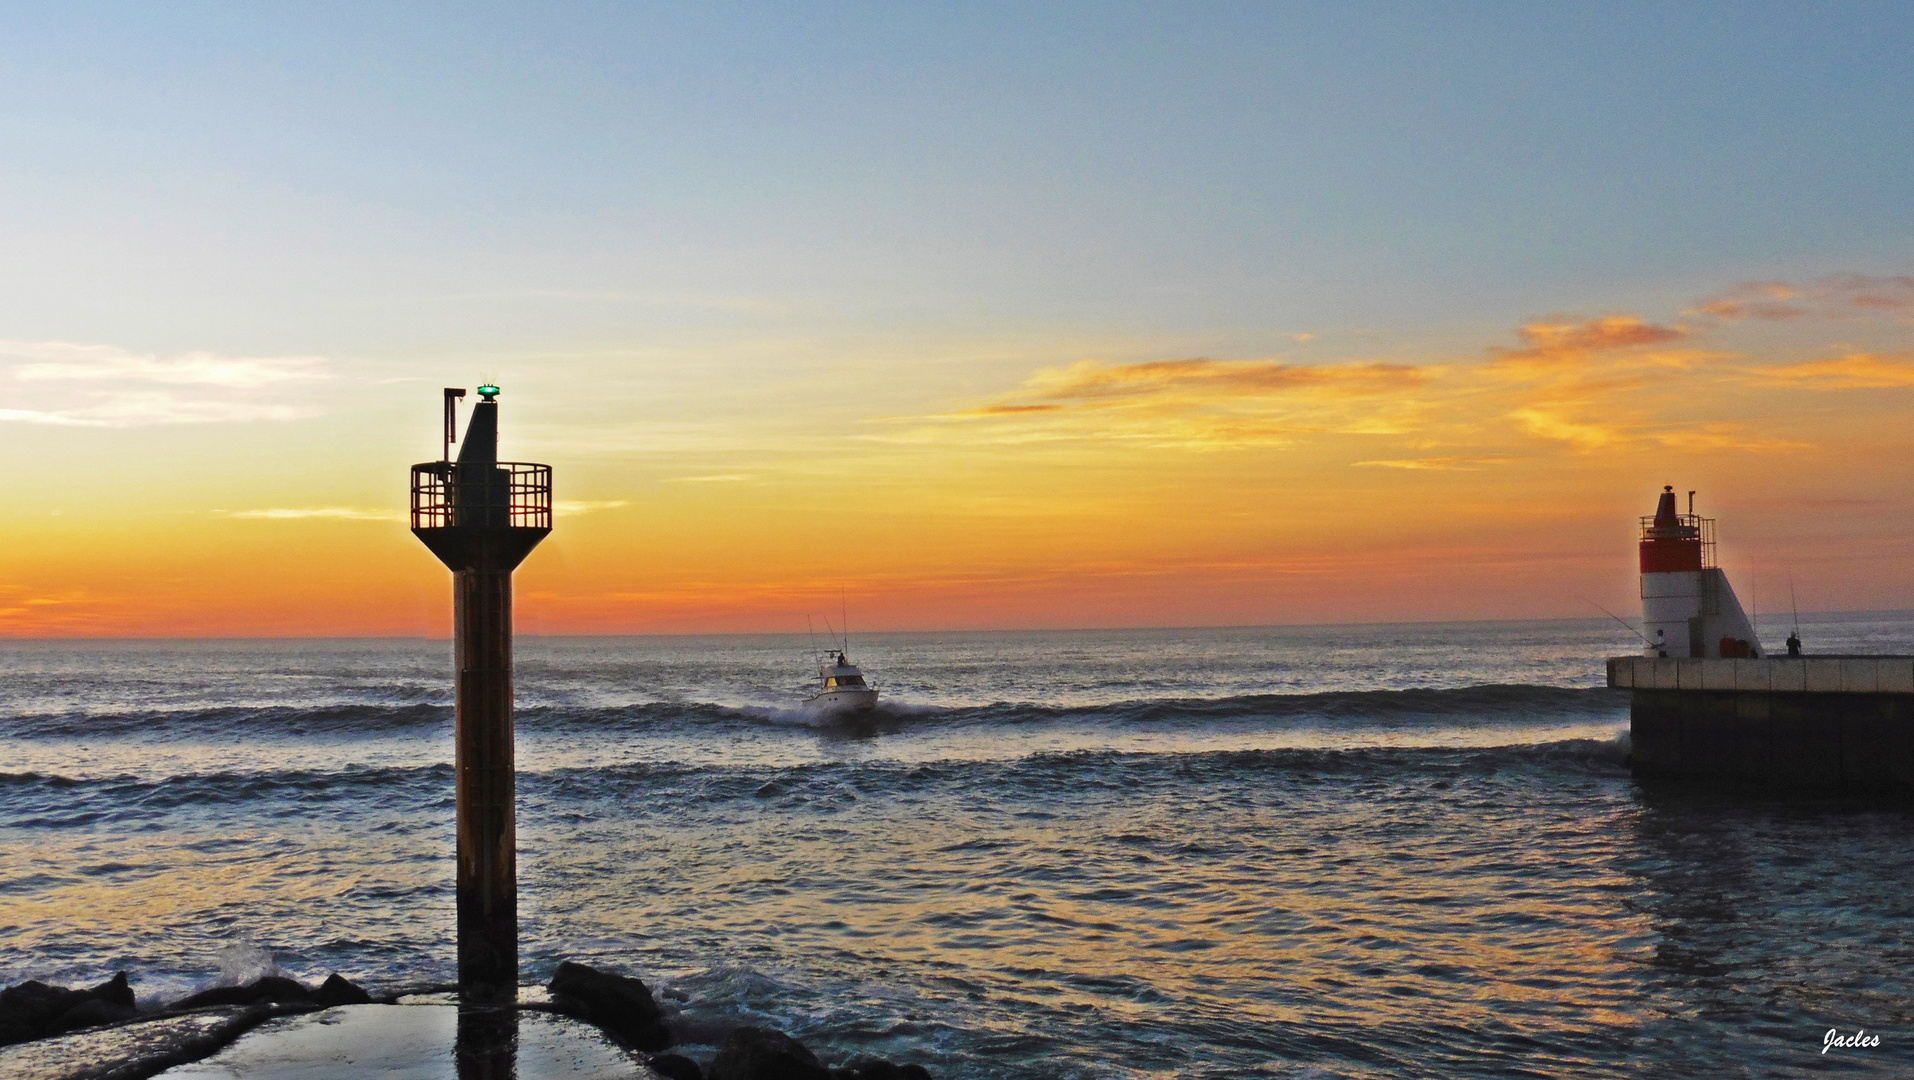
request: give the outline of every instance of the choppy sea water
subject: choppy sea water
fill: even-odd
[[[871,725],[815,728],[796,711],[811,658],[802,636],[519,640],[520,943],[529,983],[568,957],[635,973],[659,990],[696,1057],[740,1021],[785,1028],[834,1061],[862,1052],[925,1063],[940,1077],[1537,1076],[1781,1075],[1823,1069],[1898,1076],[1914,1068],[1914,816],[1907,809],[1639,787],[1625,771],[1626,698],[1601,688],[1601,657],[1630,650],[1615,623],[1579,622],[855,637],[850,645],[889,703]],[[0,979],[88,983],[124,967],[148,1001],[275,968],[312,980],[334,970],[389,990],[453,977],[449,650],[443,641],[0,642]],[[1914,652],[1914,615],[1805,619],[1810,650]],[[1879,1048],[1820,1051],[1828,1028],[1881,1035]]]

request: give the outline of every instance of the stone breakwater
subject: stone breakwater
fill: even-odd
[[[863,1057],[834,1068],[825,1066],[808,1048],[782,1032],[747,1026],[733,1030],[706,1071],[681,1054],[658,1053],[672,1045],[673,1037],[655,1000],[642,981],[567,961],[560,964],[548,986],[552,1009],[592,1024],[622,1044],[650,1055],[646,1065],[669,1080],[930,1080],[930,1073],[921,1066]]]
[[[118,972],[111,980],[89,989],[73,989],[29,981],[0,991],[0,1046],[131,1020],[138,1016],[133,993],[126,972]]]
[[[373,999],[364,989],[335,973],[315,990],[288,978],[267,976],[245,986],[216,987],[174,1002],[148,1015],[139,1012],[127,973],[119,972],[109,981],[88,989],[74,989],[29,981],[0,991],[0,1046],[148,1018],[173,1015],[222,1006],[290,1006],[320,1009],[349,1004],[369,1004]]]
[[[0,991],[0,1049],[0,1071],[34,1076],[136,1080],[212,1056],[265,1021],[349,1005],[396,1005],[402,995],[377,998],[336,972],[315,988],[285,977],[266,976],[244,986],[215,987],[146,1011],[139,1009],[126,972],[95,987],[76,989],[29,981]],[[655,1076],[673,1080],[931,1080],[926,1068],[866,1056],[829,1066],[797,1040],[781,1032],[747,1025],[730,1032],[706,1067],[683,1054],[669,1052],[675,1041],[667,1019],[647,986],[636,978],[564,961],[547,986],[549,1001],[508,1006],[521,1011],[554,1013],[589,1024],[633,1058],[633,1076]],[[453,988],[432,986],[421,993],[443,993]]]

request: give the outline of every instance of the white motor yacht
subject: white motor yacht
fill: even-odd
[[[846,652],[841,649],[827,655],[819,664],[820,689],[803,703],[805,712],[820,717],[832,717],[867,712],[875,708],[879,692],[875,685],[867,682],[861,670],[850,661]]]

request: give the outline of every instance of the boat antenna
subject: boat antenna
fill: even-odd
[[[827,625],[827,635],[830,637],[834,637],[838,636],[836,631],[830,622],[827,614],[824,618]]]
[[[1628,622],[1599,604],[1585,597],[1584,600],[1625,627],[1646,645],[1650,644],[1645,635]]]
[[[842,590],[840,594],[841,620],[843,631],[841,642],[841,652],[848,650],[848,625],[847,602]]]
[[[807,627],[807,643],[814,656],[814,659],[821,659],[821,654],[815,647],[815,637],[813,620],[811,615],[807,613],[806,617]]]

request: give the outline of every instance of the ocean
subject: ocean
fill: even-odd
[[[863,1052],[927,1065],[937,1077],[1774,1076],[1824,1069],[1883,1076],[1914,1072],[1914,816],[1906,808],[1638,786],[1626,771],[1627,699],[1602,687],[1602,657],[1633,651],[1628,631],[1607,619],[1551,622],[1173,630],[855,635],[849,646],[887,702],[869,724],[813,727],[795,707],[813,669],[805,636],[520,638],[517,657],[521,954],[528,984],[569,958],[638,975],[655,989],[694,1058],[740,1022],[786,1029],[832,1062]],[[0,642],[0,980],[90,984],[124,968],[146,1003],[276,970],[314,981],[335,970],[383,992],[454,977],[450,653],[443,640]],[[1914,614],[1811,616],[1801,626],[1810,651],[1914,651]],[[1828,1029],[1881,1035],[1878,1048],[1821,1050]]]

